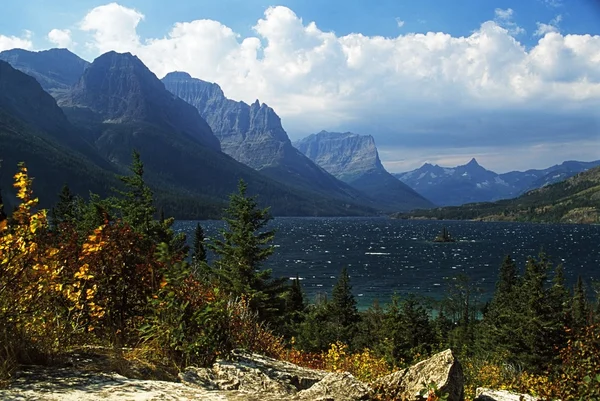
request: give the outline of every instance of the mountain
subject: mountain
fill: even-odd
[[[433,207],[432,203],[404,184],[400,182],[385,170],[381,162],[372,136],[360,135],[349,133],[337,133],[322,131],[320,133],[311,135],[295,143],[295,147],[320,166],[337,178],[349,184],[353,187],[369,195],[388,210],[403,211],[419,208]]]
[[[208,204],[222,201],[236,189],[238,180],[243,179],[248,183],[249,192],[261,194],[259,200],[266,205],[271,205],[274,215],[345,215],[371,213],[371,209],[354,205],[350,202],[337,202],[293,189],[283,184],[275,182],[221,152],[219,142],[206,122],[194,107],[167,91],[162,83],[138,58],[128,53],[124,54],[109,52],[98,57],[85,70],[79,81],[68,91],[58,96],[58,102],[69,118],[94,145],[98,153],[122,169],[130,163],[132,150],[136,149],[141,153],[151,185],[164,191],[183,191],[192,198],[199,199]]]
[[[479,203],[417,211],[405,214],[398,214],[398,218],[424,218],[457,220],[462,219],[493,221],[526,221],[556,223],[600,223],[600,167],[595,167],[563,181],[532,190],[514,199],[503,200],[491,203]]]
[[[421,194],[435,203],[442,206],[453,206],[477,202],[487,202],[516,197],[532,189],[560,181],[600,164],[600,161],[594,162],[567,162],[541,170],[530,170],[523,172],[514,171],[509,173],[499,174],[484,168],[473,158],[469,163],[455,167],[443,167],[426,163],[418,169],[408,172],[393,175]]]
[[[554,183],[562,181],[579,173],[600,165],[600,160],[590,162],[566,161],[558,165],[555,165],[548,168],[539,170],[533,169],[522,172],[516,171],[505,173],[500,175],[505,181],[519,190],[519,194]]]
[[[117,185],[117,181],[114,177],[115,170],[108,162],[98,155],[94,148],[81,137],[51,96],[46,92],[34,78],[15,69],[8,63],[0,61],[0,159],[2,163],[0,170],[0,186],[3,190],[4,200],[12,206],[16,202],[12,177],[17,170],[17,164],[22,161],[26,163],[31,176],[35,178],[33,189],[45,208],[52,205],[62,185],[67,181],[73,192],[86,196],[90,190],[103,195],[107,194],[110,188]]]
[[[19,49],[13,49],[0,52],[0,59],[9,63],[15,68],[35,78],[40,84],[44,90],[54,95],[65,91],[78,82],[89,63],[66,49],[52,49],[43,51],[35,52]]]
[[[347,201],[374,204],[371,200],[351,187],[341,182],[318,166],[294,147],[282,126],[280,118],[273,109],[264,104],[260,104],[258,100],[251,105],[226,98],[222,90],[217,84],[195,79],[185,72],[171,72],[161,80],[170,92],[194,106],[208,123],[219,140],[223,151],[235,159],[271,178],[296,188]]]
[[[519,194],[518,190],[505,181],[496,173],[484,168],[473,158],[469,163],[452,168],[442,167],[427,163],[418,169],[406,173],[394,174],[394,176],[431,201],[441,206],[455,205],[476,202],[490,201],[517,196]]]

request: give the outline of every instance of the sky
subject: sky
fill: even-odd
[[[174,70],[185,71],[197,78],[218,83],[229,98],[252,103],[256,98],[275,109],[292,141],[323,130],[373,135],[385,167],[392,172],[409,171],[427,162],[448,167],[467,163],[473,156],[485,167],[498,172],[546,167],[567,160],[600,160],[600,2],[593,0],[376,0],[294,0],[273,2],[260,0],[124,0],[117,2],[90,0],[24,0],[3,4],[0,16],[0,51],[17,47],[33,50],[65,47],[89,61],[107,51],[130,52],[138,56],[159,78]]]

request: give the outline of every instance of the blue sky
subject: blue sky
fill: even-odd
[[[543,167],[568,159],[600,160],[600,3],[589,0],[537,0],[513,1],[465,0],[379,1],[297,0],[272,2],[260,0],[176,1],[123,0],[116,3],[88,0],[26,0],[3,4],[0,19],[0,50],[17,47],[39,50],[58,46],[67,47],[88,61],[108,50],[129,51],[139,56],[159,78],[173,70],[184,70],[196,77],[220,84],[228,97],[251,102],[257,98],[275,108],[292,140],[323,129],[349,131],[374,135],[386,168],[392,171],[405,171],[426,162],[448,165],[465,163],[475,155],[480,163],[498,171]]]

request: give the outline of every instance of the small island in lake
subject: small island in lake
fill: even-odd
[[[436,242],[455,242],[457,241],[453,238],[451,236],[448,231],[446,227],[444,227],[440,233],[433,241]]]

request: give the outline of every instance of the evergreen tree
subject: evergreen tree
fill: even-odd
[[[193,244],[193,253],[192,258],[195,263],[206,262],[206,251],[204,246],[204,242],[205,236],[202,226],[198,223],[195,230]]]
[[[357,304],[353,294],[349,276],[346,268],[344,267],[341,272],[338,280],[333,288],[332,295],[332,299],[330,304],[331,318],[338,331],[338,340],[350,345],[356,330],[356,325],[359,320],[359,316],[357,308]]]
[[[119,212],[121,219],[141,234],[150,235],[153,227],[154,217],[156,210],[153,204],[153,193],[144,180],[144,166],[141,160],[140,154],[134,149],[132,156],[132,163],[130,167],[131,175],[118,177],[125,184],[126,191],[116,190],[121,197],[114,200],[114,206]]]
[[[75,221],[77,217],[77,212],[76,205],[77,207],[76,197],[71,192],[67,184],[65,182],[59,194],[59,199],[57,204],[51,211],[51,219],[52,225],[56,228],[62,223],[70,223]]]
[[[584,284],[581,276],[578,276],[577,283],[574,288],[570,314],[571,314],[571,323],[573,328],[577,330],[583,329],[586,326],[589,312],[589,308]]]
[[[274,238],[274,230],[265,230],[270,218],[268,209],[260,209],[254,197],[247,196],[247,185],[244,181],[240,180],[237,193],[230,195],[229,204],[225,211],[226,228],[219,231],[223,239],[213,239],[209,247],[217,257],[211,270],[224,290],[236,297],[244,295],[249,297],[251,307],[258,312],[261,319],[273,322],[281,318],[281,313],[285,306],[283,296],[287,289],[285,285],[285,278],[273,279],[271,270],[261,270],[261,264],[274,252],[274,248],[271,244]]]

